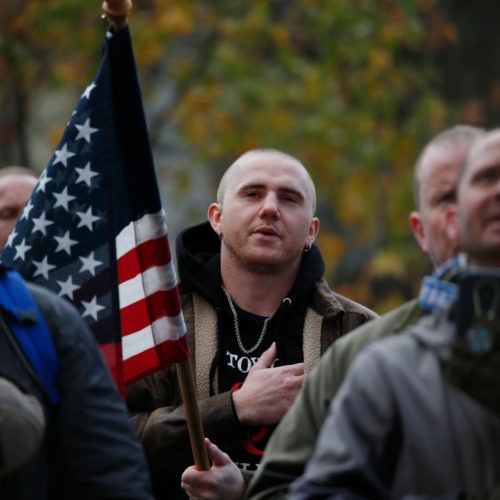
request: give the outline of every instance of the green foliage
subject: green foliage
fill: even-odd
[[[347,265],[358,270],[349,281],[364,280],[364,285],[349,290],[354,298],[370,300],[364,291],[368,290],[370,260],[388,248],[396,261],[393,268],[398,274],[408,272],[405,262],[414,267],[415,251],[408,252],[409,229],[406,217],[412,208],[411,184],[413,164],[421,145],[435,132],[448,125],[453,112],[437,92],[436,70],[425,42],[428,31],[427,19],[438,9],[433,0],[329,0],[219,0],[212,2],[197,0],[136,0],[130,18],[135,51],[145,95],[158,94],[166,82],[174,88],[176,99],[158,114],[160,122],[167,122],[179,133],[179,141],[194,154],[189,171],[194,177],[202,164],[226,165],[244,150],[259,146],[279,147],[301,158],[317,184],[323,213],[322,248],[333,285],[337,284],[339,266]],[[60,86],[81,85],[94,73],[105,25],[100,18],[100,1],[45,0],[20,2],[8,12],[6,27],[0,34],[0,47],[13,46],[11,59],[0,67],[16,73],[20,85],[27,91],[42,81]],[[369,248],[368,259],[355,261],[358,248]],[[185,187],[190,178],[183,175],[179,182]]]

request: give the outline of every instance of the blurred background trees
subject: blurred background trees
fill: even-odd
[[[277,147],[298,156],[309,169],[318,187],[320,227],[318,243],[326,260],[328,278],[333,288],[382,312],[415,294],[422,274],[431,268],[412,238],[407,219],[413,204],[411,184],[414,161],[422,145],[441,129],[459,122],[489,127],[498,125],[500,114],[500,3],[496,0],[222,0],[211,2],[192,0],[135,0],[130,23],[158,177],[167,214],[172,250],[176,233],[186,225],[204,220],[222,171],[245,149],[262,146]],[[25,164],[40,172],[47,164],[77,100],[97,70],[105,27],[98,1],[34,0],[0,0],[0,165]]]

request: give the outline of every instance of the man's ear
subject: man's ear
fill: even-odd
[[[457,214],[457,205],[451,205],[447,207],[445,215],[446,226],[445,228],[448,238],[459,247],[460,242],[460,238],[458,229]]]
[[[308,247],[310,247],[314,242],[316,238],[319,231],[319,219],[315,217],[313,217],[310,224],[309,228],[307,241],[308,243]]]
[[[411,211],[409,218],[410,225],[415,238],[416,238],[417,242],[422,250],[427,253],[428,251],[428,247],[427,240],[420,213],[416,211]]]
[[[213,203],[209,206],[207,214],[208,219],[214,231],[221,237],[221,233],[222,211],[222,207],[217,203]]]

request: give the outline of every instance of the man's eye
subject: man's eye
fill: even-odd
[[[496,172],[492,171],[486,171],[479,176],[479,180],[485,182],[496,181],[499,176]]]
[[[11,208],[5,208],[0,210],[0,220],[10,220],[15,219],[19,216],[19,212],[17,209]]]
[[[500,177],[500,170],[497,168],[488,168],[490,169],[485,169],[481,171],[477,172],[476,176],[472,178],[472,183],[483,184],[489,184],[497,182]]]
[[[288,203],[294,203],[294,204],[298,202],[297,198],[295,196],[291,195],[283,195],[280,199]]]

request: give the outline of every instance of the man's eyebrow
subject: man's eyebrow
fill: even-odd
[[[305,199],[304,194],[299,190],[293,187],[282,186],[278,188],[277,192],[280,194],[291,194],[300,198],[301,199]],[[265,189],[267,184],[261,183],[256,182],[252,183],[245,184],[240,187],[237,192],[243,192],[249,189]]]
[[[265,184],[261,183],[249,183],[242,185],[238,190],[238,192],[241,192],[250,189],[261,189],[265,188]]]

